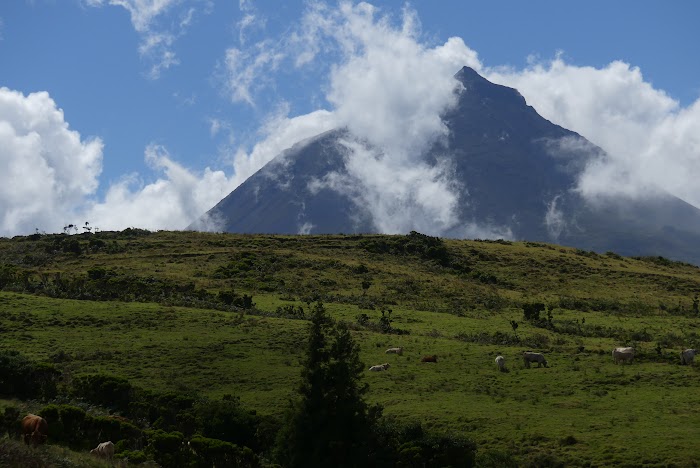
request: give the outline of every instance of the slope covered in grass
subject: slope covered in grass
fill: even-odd
[[[33,359],[55,362],[66,378],[94,371],[120,375],[145,388],[212,395],[237,394],[244,405],[266,415],[282,415],[298,383],[310,301],[322,300],[331,315],[351,325],[367,366],[390,362],[388,372],[366,373],[370,401],[384,404],[384,415],[466,435],[479,443],[479,459],[484,465],[504,451],[537,466],[556,459],[568,464],[691,465],[700,451],[699,372],[693,367],[679,366],[678,352],[685,347],[699,347],[696,293],[700,290],[700,269],[660,258],[630,259],[545,244],[443,240],[420,236],[252,236],[129,230],[77,236],[37,236],[0,240],[0,349],[18,349]],[[630,366],[613,365],[609,350],[618,345],[635,345],[639,355]],[[545,353],[551,367],[525,369],[519,355],[528,349]],[[538,320],[523,321],[523,305],[537,303],[547,306]],[[509,372],[498,372],[493,358],[504,355]],[[403,356],[383,354],[390,346],[404,346]],[[420,363],[422,355],[437,354],[438,364]]]

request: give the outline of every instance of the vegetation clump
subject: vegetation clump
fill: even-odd
[[[407,236],[394,236],[390,237],[384,236],[376,238],[370,238],[362,240],[359,244],[370,253],[397,255],[414,255],[427,260],[431,260],[435,261],[442,266],[450,266],[452,258],[442,239],[422,234],[412,230]]]

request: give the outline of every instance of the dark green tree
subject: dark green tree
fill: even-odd
[[[381,412],[380,407],[369,407],[363,398],[369,387],[360,381],[364,366],[359,357],[359,347],[354,341],[349,331],[344,325],[335,323],[327,314],[322,304],[317,302],[311,313],[311,324],[301,382],[299,389],[300,399],[290,409],[285,426],[279,433],[277,452],[278,459],[286,467],[346,467],[366,465],[368,452],[368,437]]]

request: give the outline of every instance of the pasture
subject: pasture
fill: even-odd
[[[366,367],[387,362],[392,366],[385,372],[365,372],[369,402],[383,404],[385,416],[403,421],[418,420],[426,427],[464,434],[478,443],[478,459],[485,463],[497,452],[507,452],[522,461],[542,465],[557,460],[569,465],[694,466],[700,459],[700,369],[681,365],[678,354],[684,347],[700,347],[695,295],[700,289],[700,269],[664,259],[631,259],[542,244],[445,240],[424,248],[432,240],[399,236],[242,236],[218,234],[130,232],[69,236],[82,244],[80,254],[62,249],[67,236],[41,236],[0,241],[0,317],[1,349],[17,349],[32,359],[56,363],[65,377],[101,371],[123,377],[140,387],[219,397],[229,393],[240,397],[243,405],[265,415],[282,415],[299,382],[307,321],[290,312],[320,299],[332,316],[349,324],[359,345]],[[638,353],[632,365],[614,365],[610,354],[613,346],[633,345]],[[254,307],[243,309],[219,302],[221,290],[253,297]],[[525,349],[545,353],[550,367],[525,369],[521,356]],[[523,303],[546,303],[551,317],[543,311],[539,321],[523,320]],[[493,358],[504,355],[508,372],[499,372]],[[420,363],[422,355],[437,354],[438,363]],[[145,285],[164,287],[159,301]],[[403,356],[383,352],[394,345],[404,347]],[[389,330],[380,328],[382,309],[390,322]],[[91,290],[91,282],[105,280],[101,291]],[[114,298],[95,297],[112,290]]]

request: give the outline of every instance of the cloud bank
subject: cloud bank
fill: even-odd
[[[149,229],[182,229],[192,220],[211,207],[233,189],[233,179],[226,176],[223,171],[213,171],[208,168],[201,172],[190,171],[173,161],[166,149],[160,146],[150,145],[145,149],[145,159],[153,173],[160,176],[154,181],[146,183],[136,174],[128,175],[109,187],[102,202],[96,199],[102,165],[104,145],[100,138],[84,138],[65,121],[63,112],[46,92],[33,93],[26,96],[19,92],[0,87],[0,164],[5,169],[0,172],[0,236],[32,233],[37,229],[43,232],[61,232],[63,227],[69,224],[82,225],[85,221],[101,229],[123,229],[131,226]]]
[[[608,196],[642,197],[663,189],[700,208],[700,190],[696,182],[700,176],[700,99],[685,108],[662,90],[655,89],[652,84],[644,80],[641,70],[621,61],[614,62],[600,69],[569,64],[558,56],[550,62],[535,64],[523,70],[507,69],[490,69],[485,75],[494,82],[517,88],[526,99],[541,115],[553,122],[577,132],[607,152],[605,159],[594,153],[579,182],[579,191],[590,199]]]
[[[46,92],[33,93],[27,96],[4,87],[0,89],[0,165],[4,168],[0,173],[0,234],[7,235],[34,232],[35,228],[45,229],[49,224],[53,231],[67,221],[72,221],[75,213],[81,209],[86,197],[97,189],[97,177],[101,170],[103,142],[97,138],[83,141],[77,132],[69,129],[62,112]]]

